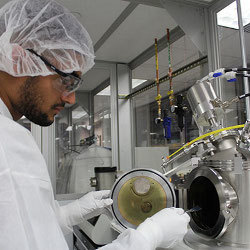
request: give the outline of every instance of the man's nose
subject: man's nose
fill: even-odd
[[[61,98],[63,102],[70,104],[74,104],[75,102],[75,92],[73,92],[67,95],[62,94]]]

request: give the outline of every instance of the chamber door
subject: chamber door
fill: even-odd
[[[190,225],[194,232],[205,238],[218,238],[222,236],[226,230],[228,226],[234,219],[236,215],[238,207],[238,201],[236,193],[233,189],[222,177],[217,171],[211,168],[207,167],[198,167],[191,172],[187,182],[188,184],[188,209],[193,207],[198,206],[202,208],[200,211],[191,213],[191,218]]]
[[[114,217],[119,224],[125,228],[135,228],[147,218],[153,215],[164,208],[170,207],[174,207],[176,204],[176,200],[174,190],[172,184],[159,172],[155,170],[149,169],[133,169],[123,175],[117,180],[112,189],[111,193],[111,197],[113,200],[112,211]]]

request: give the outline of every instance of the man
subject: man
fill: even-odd
[[[94,55],[91,39],[86,31],[73,15],[63,7],[52,0],[14,0],[6,4],[0,11],[0,236],[0,249],[9,250],[63,250],[68,249],[63,233],[82,221],[96,215],[100,214],[105,207],[111,205],[112,201],[109,197],[109,191],[92,192],[65,206],[60,207],[54,198],[50,180],[45,162],[29,131],[15,122],[24,115],[33,122],[42,126],[48,126],[53,123],[55,115],[61,111],[66,103],[73,104],[75,100],[75,90],[82,84],[81,76],[93,66]],[[189,218],[181,209],[172,208],[163,210],[147,220],[139,226],[137,230],[127,230],[119,236],[117,240],[101,249],[154,249],[159,246],[170,247],[182,238],[186,232]]]

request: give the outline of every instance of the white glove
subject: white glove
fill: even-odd
[[[93,191],[85,195],[79,199],[73,202],[61,207],[60,212],[65,224],[70,227],[81,223],[85,218],[86,220],[99,215],[103,213],[106,207],[112,204],[113,200],[109,198],[110,190],[104,190],[102,191]]]
[[[165,208],[146,220],[138,226],[137,230],[147,239],[149,244],[151,244],[152,249],[156,249],[157,247],[170,248],[179,242],[182,241],[184,236],[187,232],[187,226],[190,220],[190,216],[185,213],[183,209],[179,208]]]
[[[110,197],[109,199],[110,191],[111,190],[101,190],[103,191],[99,191],[91,192],[85,195],[78,200],[81,210],[82,215],[85,219],[89,219],[93,217],[97,216],[103,213],[105,208],[105,207],[110,206],[113,202],[113,201]]]

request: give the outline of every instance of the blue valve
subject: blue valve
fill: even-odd
[[[217,72],[213,74],[213,77],[218,77],[222,75],[222,72]]]
[[[171,139],[171,117],[165,117],[163,120],[164,134],[164,138],[169,139]]]
[[[226,80],[229,82],[234,82],[238,79],[234,78],[232,79]]]

